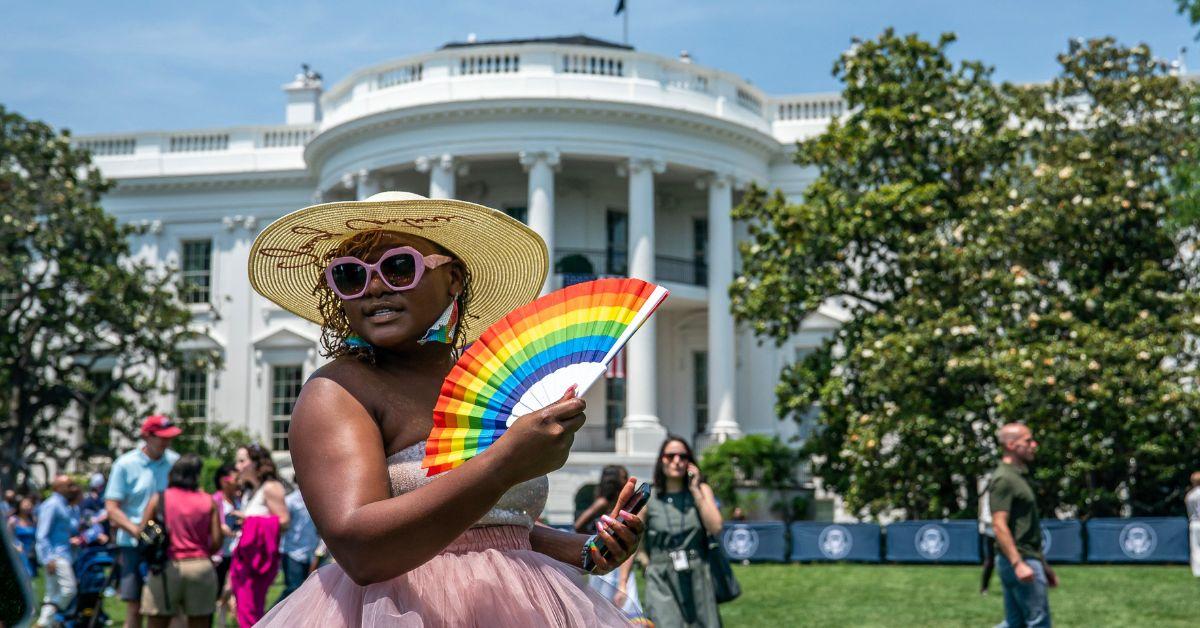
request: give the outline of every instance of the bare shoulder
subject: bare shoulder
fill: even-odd
[[[305,387],[323,381],[336,382],[349,389],[354,387],[354,383],[375,378],[374,368],[358,359],[346,356],[335,359],[323,365],[311,374],[305,384]]]
[[[331,409],[340,415],[346,412],[370,416],[369,412],[356,392],[356,384],[372,376],[370,369],[356,360],[341,358],[333,361],[317,369],[304,384],[293,412],[293,426],[298,419],[302,421],[313,421],[308,416],[328,416]]]
[[[274,480],[266,481],[263,486],[264,495],[267,497],[277,497],[281,498],[284,496],[285,492],[283,485],[281,482]]]

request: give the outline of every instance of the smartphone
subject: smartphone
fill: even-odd
[[[644,507],[648,502],[651,492],[651,484],[643,482],[636,490],[634,495],[627,504],[625,510],[631,514],[637,515]]]
[[[638,515],[648,502],[651,492],[651,484],[643,482],[636,490],[634,495],[623,510],[634,515]],[[601,539],[597,541],[600,554],[606,559],[611,557],[611,552]],[[583,568],[589,572],[594,566],[590,553],[584,557]]]

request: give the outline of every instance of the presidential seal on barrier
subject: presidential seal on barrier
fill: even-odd
[[[735,524],[725,531],[723,538],[723,544],[726,552],[731,559],[740,560],[747,560],[753,557],[757,551],[759,543],[759,537],[757,531],[749,526],[741,524]]]
[[[1122,552],[1131,559],[1140,560],[1146,559],[1153,553],[1157,546],[1157,534],[1151,526],[1139,522],[1135,522],[1127,525],[1123,528],[1119,536],[1119,545]]]
[[[915,549],[920,556],[929,560],[936,560],[942,557],[948,550],[950,545],[948,532],[943,526],[936,524],[928,524],[920,527],[914,538]]]
[[[839,560],[844,558],[851,552],[853,540],[849,530],[843,526],[835,524],[825,527],[821,532],[818,539],[818,547],[823,556],[832,560]]]

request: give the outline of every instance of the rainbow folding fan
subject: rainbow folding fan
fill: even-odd
[[[422,466],[430,477],[458,466],[495,442],[517,418],[545,407],[560,399],[571,385],[577,385],[579,397],[606,371],[607,365],[669,294],[666,289],[638,279],[612,278],[576,284],[541,297],[517,309],[492,325],[464,352],[443,383],[433,416],[434,426],[428,438]]]

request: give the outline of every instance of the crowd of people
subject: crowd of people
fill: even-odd
[[[108,474],[94,473],[85,487],[65,474],[54,477],[45,500],[37,490],[5,490],[2,505],[10,536],[30,578],[43,577],[44,594],[37,624],[51,627],[85,610],[79,607],[85,581],[101,583],[93,599],[116,595],[126,604],[125,626],[166,626],[186,620],[188,626],[228,625],[251,626],[265,614],[268,589],[282,568],[286,585],[276,603],[296,589],[326,554],[298,489],[287,492],[268,450],[252,442],[238,449],[235,459],[218,468],[210,486],[201,486],[203,460],[195,454],[178,454],[169,447],[182,430],[167,417],[154,414],[141,423],[141,445],[115,459]]]

